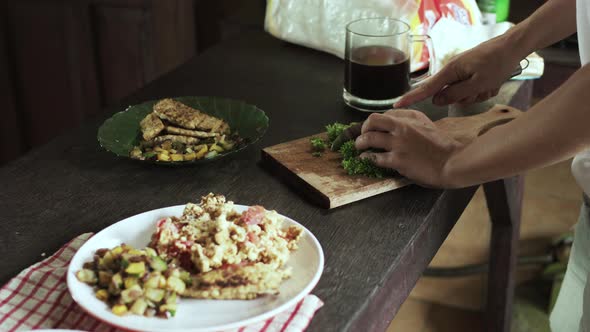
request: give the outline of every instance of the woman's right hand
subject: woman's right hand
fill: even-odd
[[[502,37],[498,37],[484,43],[455,57],[436,74],[414,89],[404,95],[393,107],[398,108],[404,108],[429,97],[433,96],[432,103],[442,106],[455,103],[466,104],[484,101],[496,95],[501,85],[510,78],[519,65],[521,59],[516,50],[507,42]]]

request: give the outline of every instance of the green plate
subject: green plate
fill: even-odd
[[[241,101],[214,97],[190,97],[171,98],[186,105],[200,110],[205,113],[225,120],[230,126],[232,133],[236,132],[245,142],[231,151],[222,153],[212,158],[189,161],[169,162],[159,162],[155,160],[139,160],[130,158],[129,154],[133,147],[139,144],[141,137],[140,121],[153,110],[153,106],[159,100],[149,101],[129,107],[125,111],[117,113],[103,123],[98,132],[98,141],[103,148],[119,156],[142,162],[164,165],[181,165],[205,163],[235,153],[256,142],[265,134],[269,124],[269,119],[263,111],[254,106]]]

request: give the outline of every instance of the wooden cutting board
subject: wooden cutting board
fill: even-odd
[[[320,157],[312,156],[310,137],[317,137],[326,138],[326,132],[280,144],[262,149],[261,164],[281,178],[310,199],[325,208],[330,209],[403,187],[412,183],[402,176],[379,179],[362,176],[351,176],[346,173],[341,166],[341,158],[338,152],[327,151]],[[437,126],[461,142],[468,143],[483,133],[496,126],[507,123],[517,117],[522,112],[514,108],[502,105],[496,105],[488,111],[474,116],[445,118],[435,122]]]

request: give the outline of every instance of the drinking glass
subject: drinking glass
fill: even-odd
[[[427,72],[418,77],[411,77],[410,72],[411,51],[415,42],[424,43],[429,50],[430,58],[434,60],[434,55],[431,38],[426,35],[411,35],[409,25],[402,21],[390,18],[367,18],[353,21],[346,26],[345,67],[343,99],[347,105],[362,111],[372,112],[388,110],[405,93],[431,75],[433,69],[431,65]]]

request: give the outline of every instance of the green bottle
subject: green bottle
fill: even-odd
[[[496,22],[503,22],[507,20],[508,19],[510,3],[510,0],[496,0]]]
[[[482,13],[483,24],[493,24],[498,22],[502,22],[507,20],[508,16],[510,0],[478,0],[477,2],[480,9]]]
[[[478,0],[477,2],[480,10],[482,14],[482,18],[483,24],[492,24],[496,23],[496,0]]]

